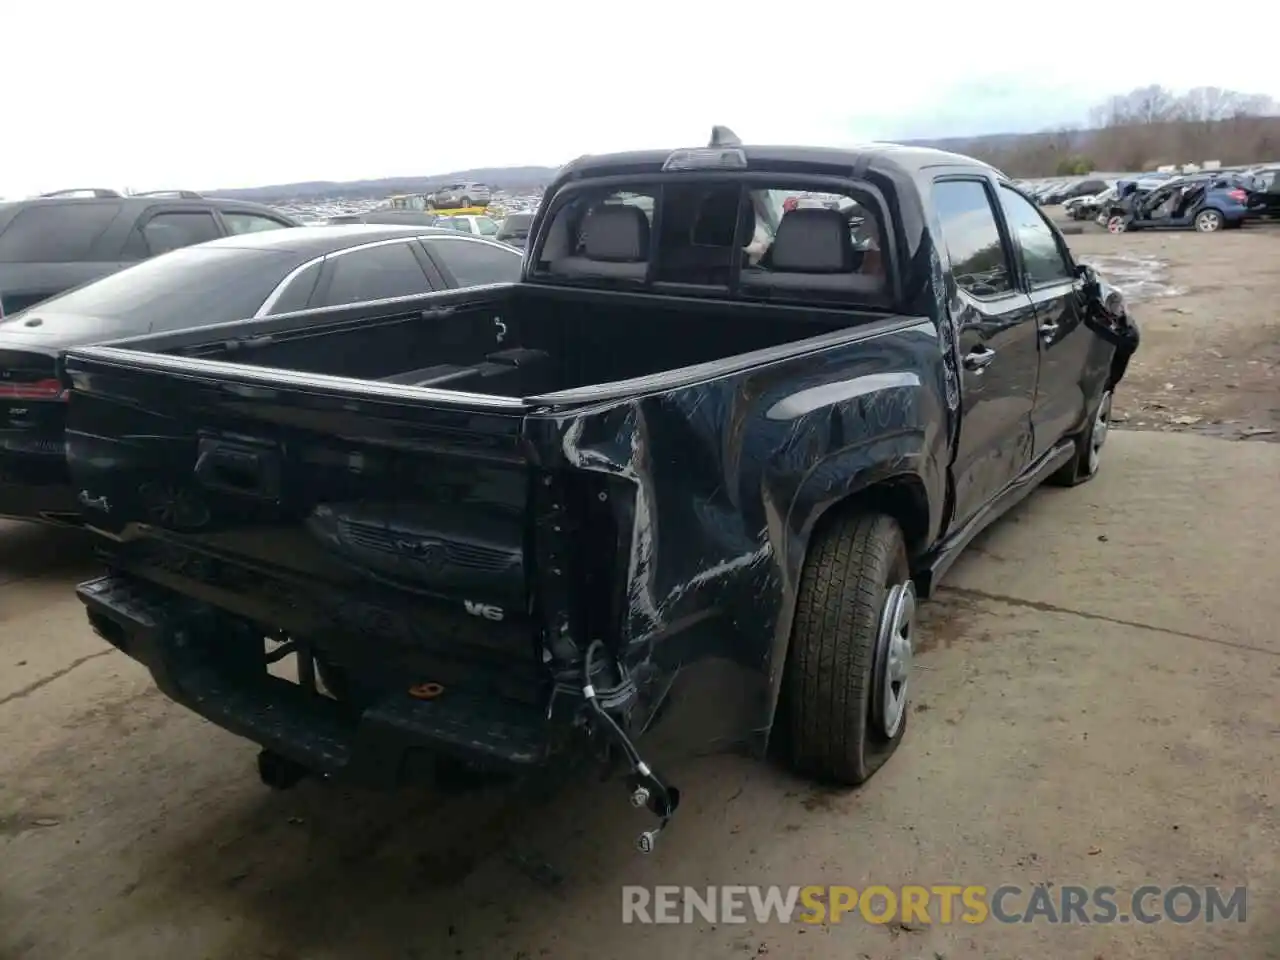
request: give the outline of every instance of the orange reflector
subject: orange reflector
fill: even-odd
[[[422,700],[431,700],[437,698],[444,692],[444,688],[441,684],[433,682],[429,682],[410,687],[408,692],[411,697]]]

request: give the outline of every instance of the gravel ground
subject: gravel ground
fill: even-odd
[[[226,958],[600,958],[683,957],[960,958],[1280,957],[1280,922],[1267,906],[1280,889],[1280,844],[1274,826],[1280,713],[1277,709],[1280,525],[1271,506],[1280,481],[1280,446],[1190,434],[1208,432],[1266,440],[1278,421],[1275,235],[1263,230],[1218,235],[1072,236],[1081,254],[1167,260],[1168,282],[1189,292],[1140,304],[1145,347],[1117,401],[1134,430],[1114,431],[1100,478],[1079,490],[1042,490],[974,544],[926,611],[912,724],[900,753],[861,791],[819,790],[770,766],[726,756],[675,770],[686,802],[653,858],[640,858],[629,847],[639,821],[615,785],[578,784],[543,802],[494,791],[459,798],[420,793],[372,795],[305,784],[286,794],[268,793],[253,773],[254,748],[166,702],[142,669],[91,635],[70,587],[94,571],[78,536],[0,524],[0,959]],[[622,884],[969,884],[1248,885],[1248,921],[1211,925],[890,924],[622,926]]]
[[[1095,261],[1105,275],[1116,274],[1135,301],[1143,337],[1141,352],[1136,355],[1116,404],[1117,419],[1131,428],[1164,430],[1181,429],[1236,439],[1280,440],[1280,280],[1280,224],[1256,224],[1237,230],[1205,235],[1185,231],[1147,232],[1112,235],[1090,225],[1082,235],[1067,238],[1079,258]]]

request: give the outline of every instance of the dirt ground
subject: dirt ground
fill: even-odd
[[[1129,426],[1144,429],[1184,429],[1237,439],[1280,439],[1280,241],[1280,224],[1259,224],[1211,235],[1180,231],[1112,235],[1090,224],[1084,234],[1067,238],[1076,254],[1119,282],[1134,304],[1143,340],[1116,401],[1117,419]]]
[[[1169,283],[1190,291],[1139,304],[1145,346],[1118,398],[1134,429],[1113,431],[1100,477],[1078,490],[1041,490],[973,545],[926,611],[910,728],[900,752],[859,791],[819,790],[771,766],[724,756],[670,771],[684,791],[684,805],[652,858],[634,854],[630,841],[648,820],[630,810],[618,786],[582,782],[542,800],[495,790],[463,797],[367,794],[306,783],[284,794],[262,788],[253,770],[254,748],[166,702],[143,669],[90,634],[71,585],[94,572],[78,536],[0,523],[0,959],[46,960],[479,958],[493,960],[744,957],[883,958],[1280,958],[1280,838],[1276,830],[1280,657],[1280,522],[1271,506],[1280,485],[1280,445],[1194,435],[1214,430],[1237,436],[1277,426],[1277,233],[1070,238],[1082,255],[1167,258]],[[735,924],[641,927],[621,924],[622,884],[754,884],[1063,884],[1248,886],[1246,922],[1135,925],[869,924],[856,917],[834,925]]]

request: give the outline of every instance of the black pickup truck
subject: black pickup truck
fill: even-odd
[[[701,749],[775,744],[801,773],[843,785],[862,783],[895,751],[907,724],[915,608],[973,536],[1046,479],[1076,485],[1097,472],[1113,391],[1138,340],[1119,297],[1073,259],[1057,229],[997,171],[961,155],[887,145],[856,151],[743,146],[720,129],[709,148],[585,157],[561,170],[531,229],[522,280],[368,308],[330,308],[67,351],[69,469],[110,571],[78,588],[95,630],[148,668],[168,696],[263,747],[259,771],[269,784],[287,787],[305,773],[378,785],[427,780],[452,763],[520,774],[585,756],[626,765],[630,799],[667,822],[679,793],[657,770],[666,758]]]

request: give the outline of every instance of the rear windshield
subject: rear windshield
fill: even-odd
[[[680,178],[628,188],[568,187],[552,200],[552,221],[535,256],[535,275],[556,281],[628,288],[677,286],[693,294],[734,295],[752,299],[850,302],[866,305],[886,305],[889,297],[889,252],[881,206],[874,192],[851,186],[835,193],[809,190],[779,182],[775,187],[754,179],[748,186],[730,178]]]
[[[91,260],[95,241],[107,228],[120,210],[120,203],[110,201],[78,201],[74,203],[47,201],[34,201],[14,215],[6,227],[0,229],[0,262],[20,263],[83,262]]]
[[[50,315],[40,330],[48,333],[59,315],[126,320],[130,329],[179,329],[252,317],[296,261],[296,254],[261,250],[191,247],[160,255],[45,301],[26,312],[30,315]],[[0,323],[0,329],[18,321],[17,315]]]

